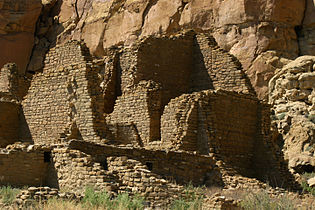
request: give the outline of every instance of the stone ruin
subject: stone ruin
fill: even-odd
[[[282,159],[280,152],[276,150],[270,137],[270,107],[258,100],[238,60],[219,47],[210,35],[189,31],[170,36],[148,37],[139,41],[128,47],[119,46],[108,49],[107,56],[99,60],[91,56],[86,46],[81,41],[70,41],[63,45],[52,47],[46,55],[42,72],[36,73],[27,87],[17,82],[20,76],[16,74],[16,66],[12,64],[4,66],[0,73],[0,165],[0,184],[19,186],[46,186],[78,193],[83,192],[86,186],[92,186],[99,190],[106,190],[115,194],[123,192],[145,196],[151,205],[166,204],[181,194],[184,185],[190,182],[195,185],[216,186],[229,186],[229,177],[234,176],[252,177],[262,181],[285,184],[293,187],[286,163]],[[15,97],[16,93],[25,88],[29,89],[23,97]]]

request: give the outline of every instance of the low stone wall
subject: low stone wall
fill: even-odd
[[[0,70],[0,92],[4,92],[8,93],[17,94],[19,85],[18,84],[18,70],[16,64],[12,63],[11,63],[4,65]]]
[[[23,145],[10,146],[10,149],[4,149],[0,150],[0,185],[26,186],[38,186],[45,185],[46,183],[47,170],[50,162],[51,162],[49,149],[44,149],[39,146],[29,145],[31,146]]]
[[[186,194],[184,194],[184,187],[175,183],[173,180],[180,179],[179,174],[171,176],[165,172],[165,168],[173,164],[174,171],[179,170],[186,174],[191,179],[190,175],[199,176],[200,171],[209,172],[204,176],[211,176],[211,172],[207,169],[212,169],[210,165],[205,165],[205,161],[202,165],[196,165],[196,161],[192,163],[194,159],[201,160],[196,157],[190,159],[183,157],[185,155],[179,153],[177,158],[182,158],[182,162],[177,162],[173,155],[166,160],[164,160],[156,154],[151,154],[154,159],[149,159],[148,152],[153,152],[138,150],[142,154],[133,155],[135,158],[124,156],[126,154],[131,154],[135,151],[126,149],[108,146],[99,146],[82,142],[72,141],[69,147],[62,147],[53,149],[53,157],[54,165],[57,171],[58,183],[60,190],[69,190],[78,194],[82,194],[87,186],[91,186],[97,190],[105,190],[110,193],[128,193],[132,195],[139,194],[144,197],[150,202],[149,206],[156,206],[161,204],[166,205],[170,204],[172,200]],[[213,179],[207,181],[218,183],[219,177],[212,176]],[[73,148],[78,148],[82,146],[85,148],[84,152]],[[91,150],[90,149],[94,150],[93,154],[85,152]],[[188,172],[193,170],[194,173],[187,174]],[[204,180],[198,180],[199,183],[206,181]],[[218,172],[214,170],[213,175]],[[163,164],[164,168],[159,169]],[[157,164],[163,160],[165,162]],[[197,179],[191,181],[195,183]],[[186,179],[184,183],[188,183]],[[192,168],[194,164],[195,168]],[[170,165],[165,165],[167,163]]]
[[[143,148],[123,147],[118,147],[106,145],[98,145],[81,141],[71,140],[69,147],[72,149],[78,150],[90,155],[98,162],[102,162],[106,160],[108,156],[117,157],[125,156],[129,159],[140,161],[144,165],[148,165],[152,172],[168,179],[172,179],[183,184],[191,182],[192,184],[199,185],[218,185],[222,184],[220,175],[214,159],[208,156],[196,155],[191,153],[159,150],[147,150]]]

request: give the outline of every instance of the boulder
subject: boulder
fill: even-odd
[[[276,75],[270,80],[269,87],[269,103],[273,105],[274,116],[272,116],[273,124],[282,136],[284,142],[284,146],[283,150],[285,158],[288,162],[291,169],[297,173],[303,173],[313,171],[315,168],[315,71],[314,67],[315,61],[315,56],[301,56],[286,65],[281,69],[278,69]]]

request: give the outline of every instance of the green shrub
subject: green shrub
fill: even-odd
[[[91,187],[87,187],[85,191],[85,195],[82,201],[84,204],[90,206],[95,207],[106,206],[111,207],[111,202],[109,194],[106,192],[95,192],[95,190]]]
[[[314,197],[315,195],[315,189],[314,187],[310,187],[307,182],[308,179],[315,177],[315,173],[314,172],[312,173],[304,173],[301,177],[301,186],[303,190],[303,192],[307,192],[313,195]]]
[[[279,199],[272,199],[267,192],[263,191],[262,192],[254,193],[249,193],[241,203],[241,207],[246,210],[254,210],[258,209],[263,210],[293,210],[294,208],[292,201],[285,196],[283,196]]]
[[[0,199],[1,199],[3,203],[8,204],[12,204],[15,199],[17,195],[20,191],[19,189],[16,189],[9,186],[5,187],[1,187],[0,190]]]
[[[82,201],[83,205],[88,209],[90,208],[88,207],[105,209],[112,210],[139,210],[144,209],[144,200],[142,197],[135,195],[134,197],[130,197],[127,193],[119,194],[115,199],[111,199],[109,194],[106,192],[95,192],[94,188],[88,187],[85,191],[85,195]]]
[[[197,210],[202,209],[203,193],[204,189],[198,187],[194,187],[190,182],[186,187],[184,191],[184,196],[178,199],[173,201],[171,205],[171,209],[174,210]]]
[[[144,204],[143,206],[144,200],[142,197],[138,196],[137,195],[132,198],[126,193],[122,193],[124,194],[119,194],[116,199],[113,200],[112,210],[113,209],[124,210],[137,210],[144,209]]]
[[[301,184],[303,191],[303,192],[307,192],[313,195],[314,197],[315,195],[315,188],[314,187],[310,187],[307,183],[308,182],[303,181]]]

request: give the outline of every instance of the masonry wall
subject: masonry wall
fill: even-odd
[[[224,91],[212,91],[211,90],[187,95],[183,95],[173,100],[165,107],[161,122],[162,139],[162,143],[177,149],[192,151],[195,150],[203,154],[215,153],[218,157],[228,163],[242,173],[248,173],[251,163],[251,159],[253,155],[256,138],[256,134],[258,130],[257,122],[258,110],[258,101],[254,98],[248,95],[241,95]]]
[[[45,185],[46,181],[46,171],[49,163],[45,161],[44,154],[44,150],[33,149],[27,150],[26,148],[22,149],[17,148],[10,151],[6,151],[4,150],[0,151],[0,185],[25,186],[38,186]]]
[[[151,172],[145,164],[131,158],[127,158],[126,156],[110,156],[111,154],[103,158],[97,158],[95,155],[87,154],[81,151],[64,147],[65,148],[56,148],[53,152],[53,160],[56,168],[60,190],[65,189],[80,193],[84,192],[87,186],[92,186],[97,190],[106,190],[107,192],[116,194],[119,193],[139,194],[144,197],[146,197],[151,204],[162,203],[170,203],[172,197],[177,196],[182,192],[183,187],[171,183],[160,176]]]
[[[162,88],[162,106],[166,105],[170,99],[189,91],[189,81],[190,73],[192,70],[192,64],[193,60],[192,53],[193,39],[183,34],[179,34],[172,38],[166,37],[158,38],[150,37],[135,45],[130,49],[126,49],[120,57],[120,65],[122,69],[121,80],[122,92],[128,87],[136,84],[143,80],[152,80],[160,84]]]
[[[0,96],[0,148],[4,147],[17,141],[18,141],[19,137],[19,121],[20,123],[19,116],[21,107],[20,104],[8,101],[1,101],[1,94]]]
[[[210,89],[221,89],[229,91],[235,91],[237,92],[254,94],[254,91],[239,61],[235,57],[219,47],[216,42],[214,38],[208,35],[204,34],[197,34],[194,38],[194,70],[191,76],[192,89],[195,91]],[[211,88],[210,83],[212,86]]]
[[[278,141],[278,139],[274,139],[274,134],[271,128],[271,106],[268,104],[261,103],[259,107],[259,116],[257,138],[260,141],[255,141],[255,152],[254,156],[252,160],[252,166],[254,173],[253,175],[260,180],[267,182],[272,186],[281,186],[291,190],[298,190],[301,186],[295,180],[295,179],[288,169],[288,163],[284,160],[284,156]]]
[[[97,73],[90,61],[88,49],[81,43],[76,41],[71,41],[63,45],[50,49],[45,59],[45,66],[42,73],[36,74],[33,79],[28,93],[23,102],[23,109],[25,114],[25,118],[29,126],[30,132],[35,143],[52,143],[61,138],[82,138],[88,141],[96,141],[100,142],[105,135],[103,129],[104,122],[102,118],[104,103],[102,100]]]
[[[113,113],[112,113],[106,117],[106,122],[108,126],[115,126],[123,132],[132,133],[134,132],[130,130],[126,130],[128,125],[131,129],[134,125],[134,129],[138,134],[142,143],[146,143],[152,141],[160,139],[160,132],[159,125],[160,127],[161,104],[161,93],[159,85],[151,81],[142,81],[138,84],[123,93],[123,95],[117,98]],[[117,139],[117,141],[123,143],[123,139]],[[127,137],[125,143],[130,143]],[[125,125],[125,129],[123,129],[123,125]],[[121,135],[122,137],[127,135]]]
[[[161,117],[161,139],[163,147],[169,148],[182,149],[188,151],[198,151],[198,126],[202,126],[198,121],[198,103],[195,99],[195,97],[189,94],[184,94],[170,101],[170,102],[164,109],[163,115]]]
[[[129,159],[133,159],[139,161],[144,165],[149,163],[152,167],[152,173],[157,174],[164,178],[171,179],[183,184],[191,182],[196,185],[205,185],[209,186],[222,183],[221,181],[220,174],[213,158],[208,156],[196,155],[185,152],[179,152],[171,151],[167,152],[162,150],[147,150],[143,148],[125,147],[103,146],[80,141],[71,141],[70,146],[71,149],[80,150],[80,151],[93,156],[97,161],[105,160],[108,156],[118,157],[125,156]]]
[[[78,150],[70,149],[66,147],[55,148],[52,152],[52,159],[57,173],[56,180],[60,189],[62,190],[65,189],[70,190],[76,192],[83,192],[87,186],[92,186],[98,190],[117,191],[119,184],[119,179],[113,174],[107,171],[105,171],[103,166],[99,163],[93,161],[91,155],[86,154]]]

